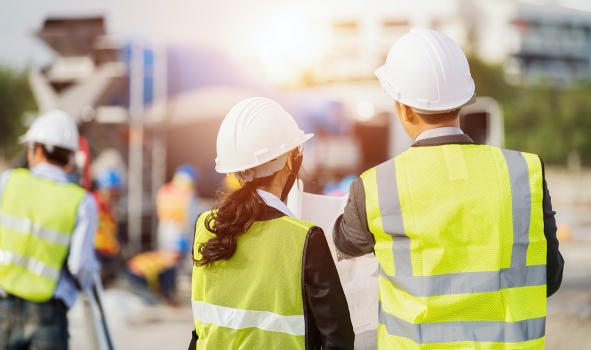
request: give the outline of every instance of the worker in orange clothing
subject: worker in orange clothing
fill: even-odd
[[[96,181],[96,189],[92,192],[97,203],[99,213],[97,230],[95,240],[95,247],[97,258],[101,263],[102,267],[101,272],[101,277],[104,282],[114,277],[117,272],[117,257],[120,251],[120,245],[118,235],[118,220],[114,209],[121,195],[122,179],[118,172],[114,170],[107,170],[98,177]]]
[[[196,206],[195,185],[198,175],[197,170],[192,166],[188,164],[184,164],[177,169],[171,182],[164,185],[159,191],[157,195],[157,210],[159,222],[158,229],[158,250],[172,250],[183,254],[187,253],[189,232],[192,231],[194,222],[196,218]]]

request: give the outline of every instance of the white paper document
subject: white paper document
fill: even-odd
[[[332,237],[333,226],[338,216],[342,214],[349,196],[336,197],[317,195],[301,192],[294,186],[288,198],[288,206],[292,212],[301,219],[312,223],[322,228],[326,236],[348,303],[352,322],[356,336],[355,343],[355,349],[366,350],[377,348],[378,302],[378,277],[379,267],[378,262],[374,255],[370,254],[350,260],[342,260],[338,261]]]

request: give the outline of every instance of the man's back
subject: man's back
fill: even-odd
[[[337,222],[334,235],[336,248],[346,257],[358,256],[374,251],[380,263],[380,311],[379,342],[384,345],[395,344],[420,348],[422,344],[436,344],[454,347],[465,341],[468,348],[477,347],[477,343],[500,342],[515,343],[516,349],[531,347],[543,348],[544,323],[546,308],[546,245],[544,215],[545,187],[542,164],[538,156],[475,144],[465,135],[454,135],[424,140],[396,158],[367,171],[352,186],[352,193],[344,215]],[[552,260],[551,293],[560,285],[562,261]]]
[[[11,174],[2,193],[2,204],[0,214],[0,251],[2,255],[2,263],[0,269],[0,286],[7,292],[31,301],[44,302],[53,297],[68,251],[77,216],[78,205],[86,195],[86,191],[73,184],[60,184],[33,176],[27,169],[14,169]]]

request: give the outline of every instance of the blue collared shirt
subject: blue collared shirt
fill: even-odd
[[[94,246],[94,241],[98,219],[98,212],[97,205],[92,195],[86,194],[79,205],[74,230],[72,236],[67,263],[69,270],[78,281],[83,289],[89,289],[93,283],[93,275],[100,267],[95,255]],[[68,308],[72,307],[77,299],[78,291],[74,283],[64,270],[63,270],[53,298],[62,300]],[[65,171],[59,167],[46,163],[41,163],[31,169],[31,173],[35,176],[53,181],[59,183],[64,183],[68,182]],[[0,200],[9,178],[11,170],[6,170],[0,177]],[[0,201],[0,212],[2,202]]]

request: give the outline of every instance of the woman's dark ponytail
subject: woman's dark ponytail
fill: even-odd
[[[274,177],[270,176],[245,183],[243,187],[228,195],[218,208],[214,208],[205,221],[205,228],[215,235],[208,241],[199,245],[198,251],[201,255],[201,259],[194,260],[195,266],[210,266],[215,262],[221,260],[226,260],[232,257],[236,251],[238,237],[250,229],[255,220],[262,215],[266,215],[266,204],[256,190],[258,186],[269,181]]]

